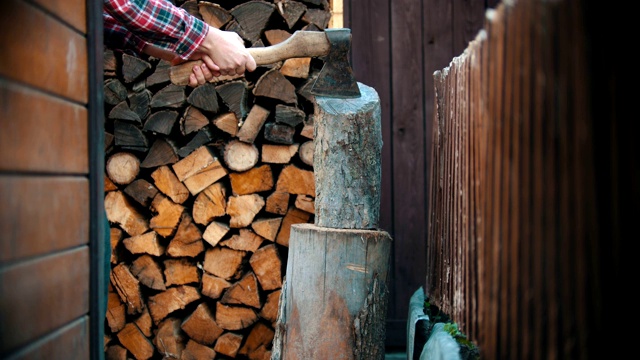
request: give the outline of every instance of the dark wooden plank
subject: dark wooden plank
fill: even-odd
[[[426,188],[424,102],[425,96],[423,82],[415,79],[423,79],[423,52],[415,50],[420,47],[414,41],[422,37],[422,2],[414,0],[391,1],[391,55],[392,73],[391,86],[393,92],[391,96],[391,117],[393,121],[391,129],[393,149],[393,178],[394,238],[396,246],[394,250],[394,281],[401,282],[404,286],[395,288],[394,298],[396,314],[407,315],[410,297],[424,282],[426,245],[426,199],[425,192]]]
[[[383,143],[381,160],[382,164],[381,192],[380,207],[380,228],[393,234],[394,225],[393,190],[392,136],[391,95],[391,79],[388,72],[379,69],[390,69],[391,63],[391,51],[389,0],[373,0],[365,2],[360,1],[344,0],[343,4],[344,20],[344,25],[352,30],[352,41],[351,56],[354,75],[358,81],[374,88],[378,93],[381,105],[381,122]],[[388,310],[387,335],[386,346],[406,346],[406,322],[407,312],[398,311],[395,297],[390,296]],[[400,288],[407,286],[402,282],[394,281],[393,265],[390,286],[390,293],[394,293]],[[397,260],[392,256],[392,264]],[[408,292],[416,289],[407,289]],[[398,246],[394,241],[394,247]]]
[[[520,67],[522,71],[521,90],[522,95],[521,112],[521,128],[519,136],[521,140],[521,155],[519,160],[521,164],[520,212],[521,216],[520,233],[521,245],[519,273],[520,285],[522,295],[520,299],[520,312],[519,317],[523,331],[520,347],[521,352],[518,357],[524,357],[531,353],[531,335],[533,310],[535,306],[532,300],[532,283],[531,279],[532,269],[532,226],[531,222],[532,210],[532,145],[531,141],[532,127],[531,117],[532,111],[532,55],[531,30],[533,21],[530,10],[531,4],[518,6],[520,42],[522,50]]]
[[[24,345],[86,314],[89,308],[89,249],[86,245],[82,247],[36,259],[26,262],[0,268],[0,319],[0,353],[6,353]]]
[[[85,33],[87,32],[86,5],[86,0],[32,0],[47,9],[68,23],[80,32]]]
[[[88,173],[88,124],[86,108],[44,94],[4,80],[0,80],[0,170],[66,173]]]
[[[47,14],[39,8],[20,0],[5,0],[0,3],[0,31],[3,35],[0,39],[0,47],[4,53],[12,55],[0,57],[0,75],[68,98],[83,103],[87,103],[88,95],[87,48],[86,40],[83,36]]]
[[[452,16],[450,21],[452,41],[452,49],[454,56],[460,55],[467,47],[469,42],[474,39],[478,32],[483,27],[484,21],[484,13],[485,5],[483,1],[454,0],[452,3]]]
[[[16,352],[8,355],[7,360],[36,360],[40,359],[55,360],[84,359],[89,359],[89,337],[90,333],[89,326],[89,318],[84,316],[30,344]]]
[[[89,243],[89,184],[87,178],[77,177],[34,177],[1,175],[0,180],[0,230],[4,239],[0,244],[0,263],[43,254]]]

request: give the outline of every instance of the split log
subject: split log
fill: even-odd
[[[274,180],[271,167],[267,164],[261,166],[252,168],[242,173],[232,173],[228,175],[231,183],[232,193],[235,195],[244,195],[272,190],[274,185]]]
[[[169,135],[177,120],[179,115],[177,111],[169,110],[161,110],[152,114],[145,123],[143,129],[146,131],[153,132],[166,135]]]
[[[259,249],[252,255],[249,261],[252,268],[262,288],[267,291],[282,288],[282,279],[281,272],[282,262],[279,253],[275,244],[270,244]]]
[[[299,209],[308,213],[314,214],[315,212],[315,204],[314,199],[310,197],[305,195],[298,195],[296,198],[295,203],[295,207]]]
[[[154,94],[151,100],[151,108],[178,108],[182,106],[186,101],[186,97],[185,90],[184,86],[180,86],[172,84],[171,83]]]
[[[152,74],[146,78],[146,84],[147,88],[152,87],[156,85],[166,84],[166,83],[170,82],[170,75],[169,77],[171,64],[168,60],[160,60],[156,65],[153,74]]]
[[[149,339],[153,334],[152,328],[153,326],[153,322],[148,310],[148,307],[145,307],[142,312],[138,317],[134,319],[134,322],[140,331]]]
[[[164,165],[168,165],[173,164],[179,160],[176,150],[175,146],[169,140],[161,138],[157,138],[153,143],[142,163],[139,165],[143,168],[152,168]]]
[[[214,138],[211,132],[207,126],[199,130],[186,145],[182,147],[178,150],[177,154],[182,158],[186,157],[194,151],[202,146],[209,144]]]
[[[259,235],[264,238],[271,241],[275,241],[279,229],[282,222],[282,217],[275,218],[261,218],[254,221],[251,225],[252,229]]]
[[[149,255],[145,254],[134,260],[130,268],[131,273],[140,281],[140,283],[154,290],[166,290],[165,282],[160,265]]]
[[[198,343],[189,339],[182,353],[180,360],[214,360],[216,356],[215,350],[207,346]]]
[[[187,99],[188,103],[203,111],[207,112],[216,113],[219,111],[219,106],[217,93],[214,84],[206,83],[202,85],[197,87],[192,91]]]
[[[275,241],[279,244],[288,247],[289,245],[290,230],[292,225],[297,224],[304,223],[308,222],[312,215],[295,207],[290,207],[284,217],[283,221]]]
[[[301,110],[295,107],[279,104],[276,107],[275,118],[275,122],[278,123],[286,124],[292,127],[296,127],[304,121],[307,115]]]
[[[146,71],[151,70],[151,64],[141,58],[124,53],[122,56],[122,72],[125,83],[131,83],[135,81]]]
[[[129,252],[133,254],[147,254],[155,256],[159,256],[163,254],[165,249],[159,240],[158,233],[151,231],[144,234],[139,235],[130,237],[123,240],[123,243]]]
[[[170,256],[175,257],[196,257],[204,251],[204,244],[202,238],[202,232],[193,222],[192,217],[186,212],[184,212],[177,230],[166,249],[166,253]]]
[[[217,302],[216,305],[216,320],[219,326],[224,329],[233,331],[247,328],[255,323],[258,319],[258,317],[254,310],[250,308],[239,306],[230,306]]]
[[[136,112],[141,119],[144,119],[148,117],[150,112],[150,106],[152,97],[152,93],[147,89],[143,89],[129,94],[128,98],[130,109]]]
[[[266,202],[265,209],[267,212],[278,215],[283,215],[287,213],[289,203],[290,195],[289,193],[280,191],[275,191],[269,195]]]
[[[229,224],[230,228],[240,228],[248,226],[253,222],[255,216],[261,211],[265,204],[264,200],[259,194],[251,194],[249,195],[245,195],[231,196],[228,201],[227,209],[227,213],[230,217]]]
[[[216,86],[216,90],[222,99],[224,103],[236,116],[240,120],[244,119],[248,111],[248,89],[246,81],[243,80],[239,81],[235,81]]]
[[[182,330],[192,339],[201,344],[208,345],[213,345],[219,337],[223,334],[224,330],[218,326],[214,318],[214,316],[211,310],[205,302],[199,304],[193,312],[188,316],[185,319],[181,326]]]
[[[203,20],[204,21],[211,26],[220,29],[229,22],[232,18],[228,11],[217,4],[206,2],[199,2],[198,7]]]
[[[186,258],[181,258],[179,259],[168,259],[163,262],[164,268],[165,285],[168,287],[174,285],[200,284],[200,278],[199,271],[196,265],[193,261]]]
[[[269,326],[261,322],[257,322],[252,328],[244,344],[239,351],[238,354],[247,356],[250,359],[260,359],[263,357],[258,354],[265,351],[266,347],[269,346],[274,336],[274,330]]]
[[[276,69],[271,69],[266,72],[258,81],[253,89],[253,93],[255,96],[268,98],[281,101],[287,104],[297,104],[296,87],[288,80]]]
[[[114,133],[115,145],[123,149],[146,152],[149,146],[147,138],[140,128],[137,127],[133,124],[118,120],[114,120]]]
[[[158,192],[157,188],[146,180],[142,178],[138,178],[132,182],[124,189],[124,193],[144,207],[148,207]]]
[[[108,104],[112,105],[116,105],[127,99],[127,89],[118,79],[112,78],[105,80],[103,88],[105,101]]]
[[[315,180],[317,193],[315,203],[316,210],[315,224],[322,227],[365,229],[373,229],[378,227],[380,206],[382,138],[380,116],[380,102],[376,90],[359,82],[361,98],[346,100],[318,96],[316,114],[316,133],[314,159]]]
[[[246,228],[244,228],[239,230],[239,234],[233,235],[230,239],[220,242],[220,245],[227,247],[231,249],[244,251],[251,252],[255,252],[260,246],[263,243],[264,239],[263,237]]]
[[[130,200],[120,191],[112,191],[107,193],[104,200],[105,206],[105,210],[108,220],[112,223],[116,223],[128,234],[133,236],[141,234],[147,231],[149,228],[148,220],[132,205]]]
[[[311,62],[310,56],[305,58],[296,58],[288,59],[285,61],[280,69],[281,74],[287,77],[299,78],[300,79],[305,79],[309,77]]]
[[[110,280],[113,287],[117,292],[121,300],[127,307],[127,314],[136,314],[141,312],[144,306],[140,289],[139,282],[125,264],[120,263],[112,269]]]
[[[237,22],[243,31],[245,39],[252,43],[258,40],[261,36],[262,32],[275,10],[275,6],[272,4],[265,1],[255,0],[238,5],[229,11],[230,13]]]
[[[264,135],[265,140],[275,143],[281,144],[285,144],[290,145],[294,143],[295,130],[296,129],[288,125],[270,122],[270,123],[265,124]]]
[[[206,296],[212,299],[219,299],[222,295],[224,291],[232,285],[229,281],[213,275],[206,273],[204,273],[202,277],[202,295]]]
[[[264,35],[269,45],[275,45],[284,41],[291,37],[292,35],[291,33],[285,30],[279,29],[271,29],[273,30],[268,30],[264,32]]]
[[[290,163],[293,156],[298,152],[299,144],[282,145],[268,144],[263,144],[262,148],[261,157],[261,161],[265,163],[282,164],[286,164]]]
[[[307,9],[305,5],[299,2],[295,1],[282,1],[277,3],[279,12],[283,18],[284,18],[289,29],[292,29]]]
[[[159,193],[154,199],[150,207],[150,208],[156,215],[151,218],[149,222],[149,227],[157,232],[160,236],[167,237],[172,236],[175,232],[185,210],[184,206],[175,203],[163,195]]]
[[[117,337],[121,344],[137,359],[144,360],[152,358],[155,352],[155,348],[151,341],[140,331],[134,323],[128,323],[121,331],[117,333]]]
[[[261,307],[259,290],[258,286],[258,282],[254,273],[252,272],[248,272],[238,281],[226,290],[220,301],[223,304],[230,305],[235,304],[240,305],[244,305],[259,309]]]
[[[211,149],[206,146],[202,146],[178,162],[172,165],[174,171],[179,180],[183,182],[193,196],[195,195],[228,174],[227,171],[222,165]]]
[[[229,112],[217,116],[212,122],[217,128],[227,133],[232,136],[236,136],[238,129],[239,124],[236,116],[234,112]]]
[[[278,312],[281,289],[279,289],[269,293],[266,298],[266,301],[259,314],[260,317],[272,323],[272,324],[276,322]]]
[[[108,292],[107,307],[106,318],[106,322],[110,329],[112,333],[116,333],[123,329],[126,324],[126,309],[124,304],[122,303],[118,294],[112,290]]]
[[[189,304],[201,298],[200,295],[196,287],[185,285],[170,288],[165,291],[149,297],[147,304],[151,317],[156,325],[174,311],[185,308]]]
[[[242,125],[238,131],[237,136],[239,140],[248,143],[253,143],[262,127],[269,115],[270,111],[259,105],[254,105],[244,121]]]
[[[214,349],[217,353],[228,356],[235,359],[243,339],[242,335],[230,332],[227,332],[220,337],[216,343]]]
[[[214,247],[214,248],[206,251],[203,266],[204,270],[211,274],[226,280],[230,280],[239,278],[242,265],[246,252],[244,251],[239,251],[221,247]]]
[[[225,223],[214,221],[212,221],[206,228],[202,238],[207,241],[210,245],[215,247],[229,231],[230,227]]]
[[[115,106],[109,113],[108,118],[114,120],[121,120],[131,122],[141,126],[142,122],[140,116],[136,112],[132,111],[126,101],[122,101],[122,102]]]
[[[194,201],[192,211],[194,221],[199,224],[208,225],[214,218],[224,216],[226,213],[226,189],[223,183],[214,183],[198,194]]]
[[[314,172],[302,169],[294,165],[288,165],[283,168],[277,180],[276,187],[277,191],[287,192],[291,194],[302,194],[316,197],[316,191],[315,187]],[[332,190],[336,192],[336,189]]]
[[[157,167],[155,171],[151,173],[151,177],[153,178],[155,187],[177,204],[182,204],[188,199],[190,194],[188,189],[180,182],[175,174],[169,166],[163,165],[164,166]]]
[[[158,352],[166,359],[175,358],[177,359],[181,358],[182,352],[186,345],[187,339],[185,335],[181,330],[180,325],[181,321],[179,318],[171,317],[164,320],[158,324],[158,329],[153,340],[153,342]]]
[[[193,132],[195,132],[201,129],[209,124],[208,118],[196,107],[192,106],[188,106],[184,113],[184,115],[180,121],[180,125],[181,131],[183,135],[187,135]]]

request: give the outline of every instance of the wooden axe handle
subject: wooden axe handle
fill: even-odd
[[[272,64],[286,59],[304,57],[314,57],[328,55],[330,48],[330,44],[325,33],[320,31],[295,31],[293,35],[286,40],[273,46],[264,47],[248,48],[249,53],[252,55],[258,66]],[[202,60],[194,60],[170,67],[170,78],[172,83],[176,85],[187,85],[189,81],[189,76],[192,72],[193,66],[202,64]]]

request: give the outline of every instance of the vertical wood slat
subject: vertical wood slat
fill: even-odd
[[[391,115],[393,120],[392,131],[393,154],[392,158],[394,171],[393,178],[394,239],[404,239],[411,242],[413,246],[395,246],[394,251],[394,279],[400,279],[405,286],[390,295],[394,298],[397,313],[407,315],[409,300],[414,289],[418,288],[423,284],[425,244],[426,230],[423,225],[426,218],[425,190],[426,186],[425,172],[424,115],[424,89],[421,81],[414,81],[422,78],[422,62],[421,53],[415,51],[414,39],[421,38],[421,26],[414,26],[421,23],[421,2],[413,0],[391,1],[391,61],[393,69],[402,69],[402,72],[394,73],[391,83],[393,91],[391,95],[392,106]],[[401,174],[395,169],[404,169]]]

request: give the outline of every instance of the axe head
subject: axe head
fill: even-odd
[[[310,91],[314,95],[337,98],[356,98],[361,96],[360,91],[349,61],[349,53],[351,42],[351,33],[350,29],[344,28],[338,28],[334,29],[326,29],[325,33],[330,44],[330,49],[324,60],[324,64],[319,74]]]

